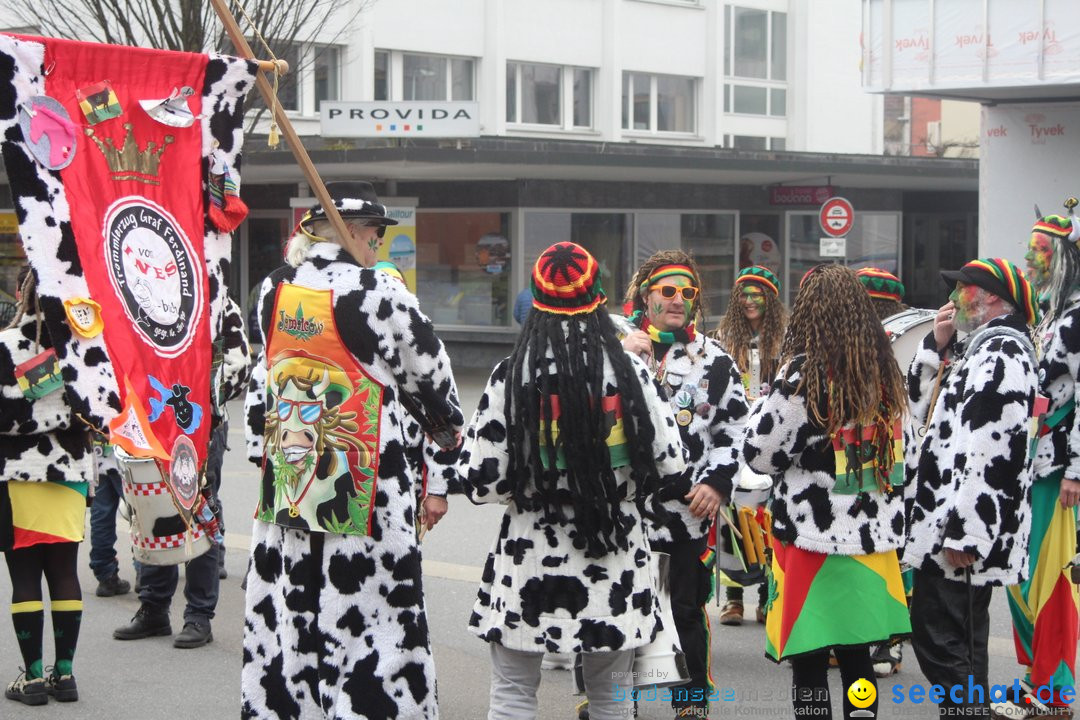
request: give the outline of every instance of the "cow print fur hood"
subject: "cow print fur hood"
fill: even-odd
[[[914,568],[955,581],[964,581],[964,571],[945,561],[945,548],[974,554],[977,559],[970,576],[975,585],[1011,585],[1021,581],[1027,576],[1030,523],[1030,491],[1033,478],[1028,431],[1037,382],[1031,344],[1012,335],[995,334],[952,362],[942,386],[926,434],[922,435],[941,358],[932,331],[924,340],[909,369],[910,418],[905,433],[908,537],[903,560]],[[1017,314],[993,318],[984,328],[1009,328],[1026,337],[1027,327]]]

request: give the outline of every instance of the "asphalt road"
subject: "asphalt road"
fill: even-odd
[[[235,406],[223,476],[222,499],[226,514],[227,579],[222,581],[212,644],[196,650],[175,650],[169,637],[122,642],[111,639],[112,630],[127,623],[139,606],[134,594],[105,599],[94,596],[96,584],[88,565],[88,542],[82,544],[80,574],[84,591],[84,619],[74,670],[79,683],[80,702],[31,708],[0,698],[0,718],[77,718],[81,720],[145,720],[160,717],[207,720],[238,717],[244,597],[239,585],[246,567],[257,481],[256,468],[244,459],[240,406]],[[486,644],[465,631],[484,559],[499,527],[500,507],[474,506],[461,497],[453,497],[447,517],[424,540],[426,599],[438,676],[441,717],[468,720],[486,717],[490,668]],[[711,717],[791,717],[789,669],[765,659],[763,627],[752,622],[737,628],[719,626],[715,604],[709,612],[713,626],[712,669],[717,686],[734,690],[734,699],[713,704]],[[1016,670],[1005,592],[998,590],[992,605],[990,682],[1010,683]],[[892,685],[926,684],[908,646],[901,673],[881,683],[879,717],[937,718],[934,705],[890,702]],[[544,671],[540,694],[540,719],[573,719],[572,682],[568,671]],[[0,627],[0,680],[14,679],[21,662],[12,630]],[[472,374],[459,377],[463,406],[472,412],[486,377]],[[665,702],[642,702],[640,718],[669,718],[673,716]],[[178,591],[172,614],[175,633],[182,627],[182,594]],[[840,674],[831,672],[834,705],[839,712]],[[6,573],[0,573],[0,597],[10,597],[10,583]],[[117,548],[122,558],[130,557],[128,540],[122,531]],[[52,663],[51,641],[46,641],[46,664]],[[134,572],[127,565],[120,574],[131,581]]]

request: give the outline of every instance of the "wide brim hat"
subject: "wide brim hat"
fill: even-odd
[[[1024,317],[1029,326],[1036,324],[1039,317],[1038,303],[1034,290],[1019,268],[1009,261],[1002,258],[985,258],[971,261],[959,269],[951,271],[941,271],[941,277],[946,284],[951,287],[959,282],[979,287],[1011,303]]]
[[[343,220],[348,219],[362,219],[374,224],[381,225],[380,237],[386,226],[397,225],[398,221],[387,217],[385,206],[379,203],[378,198],[371,183],[363,181],[339,181],[326,184],[326,189]],[[301,227],[309,231],[312,223],[328,219],[325,210],[321,205],[313,206],[300,222]]]

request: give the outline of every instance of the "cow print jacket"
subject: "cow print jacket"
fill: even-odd
[[[844,494],[833,492],[836,485],[836,457],[830,435],[809,416],[806,398],[802,392],[796,393],[804,357],[800,356],[780,369],[768,395],[756,402],[746,424],[744,458],[750,469],[775,479],[770,508],[773,518],[772,531],[776,539],[809,551],[834,555],[863,555],[897,549],[903,542],[903,501],[899,491]]]
[[[1080,331],[1080,290],[1076,290],[1068,299],[1062,314],[1040,332],[1041,355],[1039,367],[1040,393],[1050,399],[1046,416],[1051,417],[1068,404],[1080,400]],[[1034,462],[1034,470],[1037,478],[1043,478],[1061,470],[1069,480],[1080,481],[1080,416],[1073,407],[1046,435],[1040,437]]]
[[[707,517],[694,517],[689,511],[689,502],[684,498],[695,484],[704,483],[716,490],[726,501],[730,500],[739,469],[743,430],[748,410],[740,374],[732,359],[715,339],[698,332],[693,341],[687,344],[676,342],[671,345],[662,361],[662,370],[658,379],[666,394],[687,454],[688,469],[676,481],[666,484],[661,491],[661,499],[670,516],[664,524],[650,523],[650,539],[659,542],[684,542],[705,537],[712,521]],[[623,318],[612,317],[623,336],[636,329]]]
[[[504,394],[507,360],[496,365],[465,434],[459,465],[466,494],[475,502],[507,504],[500,530],[486,561],[476,603],[468,626],[481,639],[521,651],[580,652],[623,650],[648,644],[658,629],[658,606],[650,573],[649,546],[641,516],[634,501],[627,498],[619,505],[630,531],[628,551],[611,553],[599,558],[585,558],[572,523],[550,522],[540,513],[516,505],[506,476],[509,454]],[[643,362],[632,357],[644,390],[656,434],[653,449],[658,469],[663,477],[682,474],[685,464],[675,422]],[[615,470],[630,499],[637,491],[628,466]],[[606,395],[616,394],[615,378],[610,366],[605,362]],[[538,372],[554,372],[554,361],[549,354],[549,364],[538,363]],[[564,512],[572,513],[572,507],[563,506]]]
[[[972,349],[970,356],[956,356],[941,387],[926,434],[922,436],[941,359],[932,331],[924,340],[909,369],[910,416],[905,433],[908,534],[904,562],[927,573],[963,582],[965,572],[945,561],[945,548],[976,555],[970,578],[975,585],[1007,585],[1021,582],[1027,575],[1030,522],[1030,490],[1033,477],[1028,430],[1038,380],[1029,344],[1007,335],[994,336]],[[1026,325],[1017,314],[993,318],[985,328],[1007,327],[1026,334]]]
[[[0,331],[0,482],[13,481],[90,482],[93,477],[93,457],[88,430],[75,416],[64,389],[59,389],[36,400],[25,398],[15,378],[15,367],[53,347],[49,335],[43,330],[39,346],[35,341],[38,322],[37,316],[27,314],[16,327]]]

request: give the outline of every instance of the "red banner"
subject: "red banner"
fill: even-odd
[[[61,103],[78,130],[76,151],[70,165],[60,171],[71,214],[71,222],[90,295],[99,306],[105,340],[126,408],[113,426],[114,440],[141,455],[139,438],[170,453],[178,438],[189,435],[204,460],[210,422],[210,340],[207,274],[204,260],[203,129],[199,119],[207,57],[202,55],[42,39],[45,44],[46,94]],[[158,103],[169,98],[183,98],[161,113]],[[194,117],[184,128],[186,110]]]

